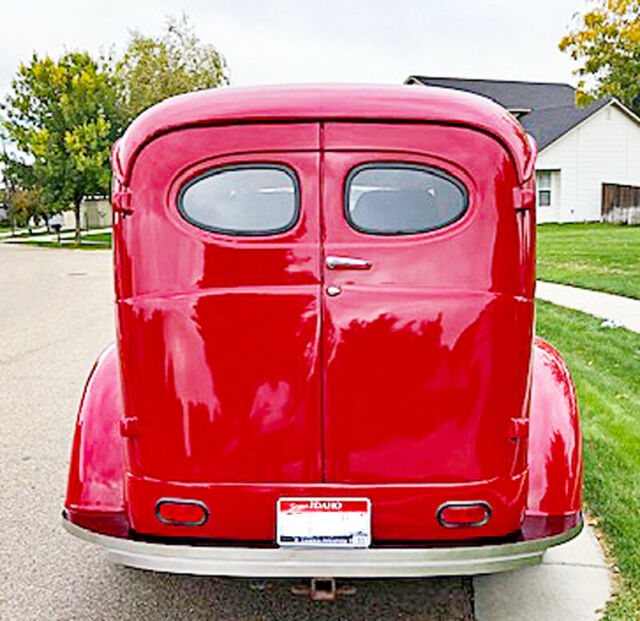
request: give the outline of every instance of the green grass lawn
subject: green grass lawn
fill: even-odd
[[[33,245],[43,247],[93,249],[107,249],[111,248],[111,233],[83,233],[81,243],[77,244],[74,237],[70,238],[63,238],[59,244],[57,241],[44,241],[32,240],[21,242],[15,242],[27,245]]]
[[[30,234],[28,230],[24,230],[18,233],[17,233],[15,237],[37,237],[54,234],[54,230],[48,231],[44,230],[31,233]],[[64,229],[60,232],[65,233],[71,233],[74,229]]]
[[[608,606],[606,619],[640,619],[640,335],[621,329],[605,329],[600,327],[601,319],[543,302],[537,302],[537,333],[558,348],[567,362],[573,375],[579,399],[585,447],[585,498],[589,511],[599,518],[607,543],[621,573],[621,592]]]
[[[21,227],[16,227],[17,234],[16,232],[15,238],[30,237],[36,237],[53,234],[53,230],[49,231],[43,230],[34,231],[33,233],[29,233],[29,231]],[[11,227],[0,227],[0,232],[11,232]],[[70,232],[74,229],[65,229],[61,232]]]
[[[111,245],[112,235],[109,231],[109,233],[92,233],[83,235],[83,240],[88,240],[96,242],[102,242],[106,244],[110,247]]]
[[[640,299],[640,226],[628,226],[597,223],[579,224],[549,224],[539,225],[537,231],[538,279],[608,292]]]

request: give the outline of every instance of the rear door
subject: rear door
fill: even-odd
[[[533,306],[523,295],[512,188],[516,182],[514,166],[502,146],[492,138],[469,129],[430,125],[331,123],[326,125],[321,209],[324,226],[324,318],[323,322],[325,481],[359,483],[480,481],[510,472],[516,444],[509,438],[511,419],[524,415]]]
[[[219,482],[316,482],[321,480],[320,345],[320,279],[318,153],[318,124],[264,125],[195,128],[173,131],[152,141],[138,156],[131,179],[133,214],[117,223],[119,341],[132,475],[151,479],[200,483]]]

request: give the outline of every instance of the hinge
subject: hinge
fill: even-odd
[[[533,184],[527,183],[527,184],[513,188],[513,194],[514,208],[518,211],[529,210],[535,205],[535,188]]]
[[[513,418],[510,420],[509,435],[509,439],[516,439],[527,438],[529,433],[529,418]]]
[[[120,427],[120,431],[122,436],[127,437],[133,437],[138,435],[139,425],[138,426],[139,420],[137,417],[128,417],[121,420]]]
[[[131,199],[132,193],[128,188],[124,187],[122,189],[113,193],[112,202],[112,208],[114,212],[118,212],[124,215],[129,215],[133,213],[133,209],[131,205]]]

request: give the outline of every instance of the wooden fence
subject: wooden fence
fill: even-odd
[[[625,185],[606,183],[602,183],[601,215],[603,221],[610,222],[632,224],[640,223],[640,187]]]

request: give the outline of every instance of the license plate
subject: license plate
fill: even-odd
[[[371,501],[366,498],[280,498],[277,504],[277,543],[281,546],[307,546],[322,547],[367,548],[371,542]]]

